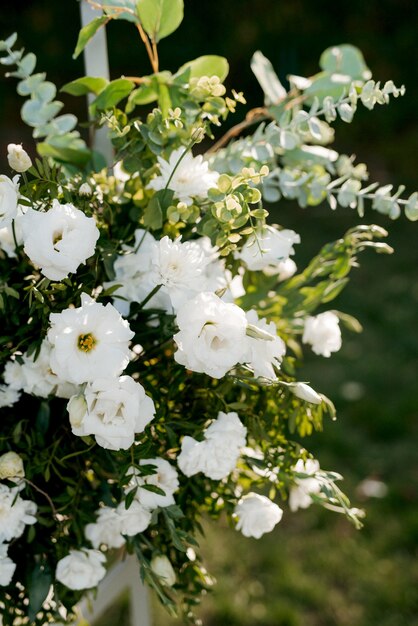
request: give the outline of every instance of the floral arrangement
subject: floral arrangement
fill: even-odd
[[[183,15],[183,0],[112,0],[103,5],[91,2],[100,15],[81,30],[75,54],[79,55],[100,27],[114,19],[128,20],[138,31],[151,61],[152,75],[113,80],[85,75],[60,89],[75,96],[90,94],[91,127],[105,129],[115,151],[112,164],[86,145],[73,114],[61,114],[55,86],[35,70],[36,56],[15,47],[16,34],[0,42],[0,61],[18,81],[17,91],[23,97],[22,120],[32,128],[38,156],[33,162],[21,144],[8,145],[9,172],[0,176],[0,305],[2,318],[0,352],[0,607],[3,624],[71,623],[77,601],[100,583],[114,559],[135,554],[142,577],[171,613],[180,612],[193,624],[193,607],[213,582],[200,561],[197,548],[202,515],[216,519],[224,513],[243,536],[258,538],[275,528],[287,508],[294,512],[313,503],[342,513],[359,528],[362,512],[352,506],[337,484],[342,476],[322,469],[301,441],[335,414],[334,404],[299,375],[305,348],[326,359],[342,347],[342,325],[352,331],[362,330],[357,320],[329,306],[345,286],[361,251],[391,252],[383,227],[359,225],[322,249],[302,271],[292,259],[301,237],[287,224],[270,224],[266,205],[291,198],[304,207],[325,202],[364,214],[366,201],[375,210],[396,219],[403,208],[409,220],[418,220],[418,193],[402,199],[403,190],[368,182],[367,166],[328,147],[334,139],[333,121],[351,122],[358,104],[371,109],[405,92],[390,81],[382,86],[373,80],[360,52],[348,44],[326,50],[320,60],[321,72],[311,77],[289,76],[290,89],[284,89],[268,60],[257,51],[251,67],[265,93],[265,103],[215,142],[214,133],[245,99],[240,92],[226,92],[227,60],[218,56],[204,56],[184,64],[176,73],[159,70],[157,44],[179,26]]]

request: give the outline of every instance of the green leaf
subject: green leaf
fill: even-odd
[[[276,74],[271,63],[260,51],[256,51],[253,56],[251,62],[251,68],[259,83],[265,95],[266,104],[276,105],[286,98],[287,93]]]
[[[144,214],[144,226],[153,230],[162,228],[163,220],[163,215],[161,205],[156,193],[151,199],[146,208]]]
[[[45,142],[37,143],[37,150],[40,156],[45,157],[51,157],[59,162],[74,164],[83,167],[87,164],[91,157],[91,152],[87,148],[83,149],[78,149],[58,147]]]
[[[105,110],[114,107],[122,100],[129,95],[135,85],[130,81],[121,77],[109,83],[100,93],[93,103],[97,110]]]
[[[29,600],[28,615],[30,620],[34,620],[48,594],[52,580],[52,576],[50,571],[42,565],[37,564],[31,573],[29,587]]]
[[[142,26],[148,35],[157,42],[163,38],[166,37],[176,30],[182,21],[184,10],[184,4],[183,0],[138,0],[137,5],[137,12],[141,21]]]
[[[83,96],[89,93],[93,93],[97,95],[109,84],[108,80],[102,77],[97,77],[85,76],[70,82],[64,85],[60,90],[62,92],[67,93],[74,96]]]
[[[101,26],[105,25],[110,19],[106,16],[101,16],[92,20],[91,22],[81,29],[79,34],[78,39],[74,53],[72,58],[76,59],[84,49],[87,44],[97,32]]]
[[[181,66],[175,76],[182,74],[186,70],[190,69],[190,75],[189,79],[194,78],[199,78],[203,76],[218,76],[222,82],[224,81],[229,71],[229,65],[226,58],[216,55],[204,55],[193,60]]]
[[[334,73],[348,75],[353,79],[368,80],[371,78],[371,73],[365,62],[363,55],[356,47],[348,44],[343,44],[338,46],[334,46],[327,49],[321,55],[319,63],[322,70],[329,73]]]
[[[126,108],[126,112],[128,113],[132,112],[136,105],[143,105],[151,103],[158,99],[158,93],[154,86],[150,85],[143,85],[131,92],[128,101]]]

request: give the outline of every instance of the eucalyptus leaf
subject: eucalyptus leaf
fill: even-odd
[[[251,62],[251,68],[264,92],[265,96],[265,101],[267,105],[274,105],[279,103],[286,98],[287,93],[276,74],[270,61],[263,55],[261,51],[256,51],[253,56]]]

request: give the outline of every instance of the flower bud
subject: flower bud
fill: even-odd
[[[72,428],[78,428],[82,425],[84,417],[87,411],[87,404],[84,395],[73,395],[70,399],[67,405],[67,410],[69,414],[69,417]]]
[[[81,184],[78,191],[79,195],[84,196],[91,196],[92,194],[92,190],[90,185],[86,182],[85,182]]]
[[[161,579],[161,583],[165,585],[170,587],[174,585],[176,581],[176,575],[169,559],[164,555],[156,556],[151,560],[151,568],[154,573]]]
[[[314,404],[321,404],[322,400],[321,396],[311,387],[305,383],[299,382],[289,387],[290,391],[297,397],[307,402]]]
[[[0,456],[0,479],[17,478],[23,478],[25,474],[22,459],[16,452],[10,451]]]
[[[32,166],[32,162],[27,152],[23,149],[22,145],[13,144],[9,144],[7,147],[8,153],[7,157],[10,167],[17,172],[21,173],[26,171]]]

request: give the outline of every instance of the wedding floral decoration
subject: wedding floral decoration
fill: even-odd
[[[359,50],[347,44],[324,51],[317,76],[290,76],[287,91],[262,53],[256,51],[251,67],[264,92],[266,102],[222,135],[218,127],[245,102],[244,95],[224,86],[229,64],[220,56],[204,56],[186,63],[174,73],[159,69],[157,43],[181,25],[183,0],[112,0],[103,5],[90,1],[98,16],[80,32],[75,54],[79,55],[100,27],[116,19],[128,20],[131,36],[140,35],[151,62],[151,75],[115,79],[84,76],[60,87],[72,96],[91,96],[91,128],[105,128],[115,154],[111,164],[86,144],[71,113],[62,114],[55,87],[36,67],[36,56],[16,46],[16,34],[0,42],[0,62],[18,82],[22,120],[32,128],[36,146],[8,145],[9,170],[0,176],[0,414],[0,610],[4,625],[72,623],[78,601],[100,583],[114,559],[135,553],[143,580],[154,589],[169,612],[182,614],[193,624],[193,607],[214,582],[198,558],[202,517],[227,517],[239,533],[255,539],[276,529],[283,516],[313,503],[342,513],[359,528],[361,511],[352,506],[337,484],[342,476],[322,468],[309,452],[305,438],[336,414],[332,402],[305,380],[301,368],[304,349],[328,359],[341,348],[346,332],[362,329],[355,319],[332,307],[364,249],[390,253],[382,226],[355,225],[337,241],[325,245],[304,269],[297,266],[298,247],[305,244],[288,219],[278,226],[268,215],[272,203],[294,200],[303,208],[327,202],[332,210],[377,211],[396,219],[403,209],[408,219],[418,220],[418,193],[402,198],[403,190],[368,181],[367,166],[329,147],[334,137],[333,122],[351,122],[358,105],[370,109],[404,93],[404,87],[374,81]]]

